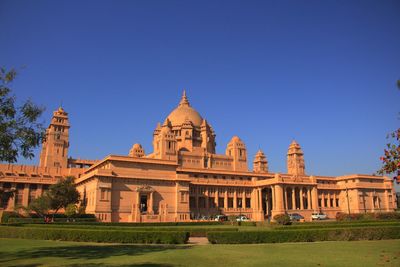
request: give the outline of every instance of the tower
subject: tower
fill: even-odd
[[[304,156],[303,152],[299,144],[294,140],[293,140],[289,147],[287,155],[287,170],[288,174],[295,175],[305,175],[305,171]]]
[[[56,167],[67,168],[67,161],[69,142],[69,129],[70,127],[68,117],[68,113],[64,111],[63,107],[59,107],[58,110],[54,111],[50,124],[46,130],[45,139],[42,145],[42,150],[40,156],[40,160],[39,167]]]
[[[247,150],[245,145],[242,140],[238,137],[234,136],[228,144],[226,150],[226,155],[232,157],[233,161],[233,170],[236,171],[246,171],[248,170],[247,163]]]
[[[135,143],[130,150],[128,155],[131,157],[144,157],[145,155],[144,149],[143,148],[140,144],[136,143]]]
[[[171,127],[172,129],[171,123],[168,118],[167,118],[162,126],[162,127],[156,129],[157,133],[158,134],[154,136],[153,142],[154,152],[154,157],[160,159],[172,160],[176,160],[177,158],[177,148],[176,139],[174,133],[173,134]]]
[[[253,171],[256,172],[260,173],[261,172],[268,172],[268,163],[265,154],[261,151],[263,150],[258,150],[258,151],[255,156],[253,163]]]

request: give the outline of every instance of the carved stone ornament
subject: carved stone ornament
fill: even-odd
[[[155,191],[154,188],[150,187],[152,186],[146,185],[141,185],[143,186],[139,186],[136,188],[136,192],[143,192],[147,193],[149,192],[153,192]]]

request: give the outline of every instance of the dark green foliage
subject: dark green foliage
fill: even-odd
[[[315,229],[293,230],[258,231],[230,232],[209,232],[207,235],[209,241],[214,244],[239,244],[262,243],[303,242],[326,241],[342,241],[363,240],[400,239],[400,226],[392,226],[380,227],[341,228],[327,229]]]
[[[48,215],[51,208],[51,200],[48,196],[47,194],[35,198],[31,203],[29,203],[27,210],[30,212],[35,212],[38,216],[43,218]]]
[[[44,136],[44,129],[41,123],[37,122],[44,109],[35,105],[29,100],[24,103],[20,106],[16,106],[16,98],[11,95],[11,90],[8,85],[15,79],[17,72],[13,69],[7,72],[4,68],[0,68],[0,162],[3,161],[11,163],[16,162],[19,155],[21,155],[25,158],[33,158],[33,148],[39,146]]]
[[[7,223],[10,219],[11,218],[22,218],[24,217],[20,214],[16,212],[4,211],[1,219],[1,223]]]
[[[290,217],[286,214],[278,214],[274,216],[274,219],[278,224],[283,225],[290,225],[291,223]]]
[[[8,212],[4,211],[2,219],[2,223],[17,223],[28,224],[37,223],[39,224],[44,223],[44,219],[37,214],[29,214],[29,217],[25,217],[22,215],[18,213],[14,212]],[[84,223],[86,224],[91,223],[95,223],[96,222],[96,218],[94,214],[79,214],[74,217],[74,219],[76,224],[80,223]],[[66,223],[68,219],[66,215],[62,214],[55,214],[54,217],[54,222],[59,223]]]
[[[15,192],[15,189],[8,189],[0,188],[0,208],[4,208],[8,202],[10,198],[14,196]]]
[[[372,220],[400,220],[400,213],[398,212],[390,212],[370,213],[364,213],[350,214],[339,212],[336,215],[336,220],[339,221],[351,221]]]
[[[186,243],[189,237],[189,232],[179,232],[167,231],[163,232],[159,231],[136,231],[100,230],[78,229],[41,228],[10,226],[0,226],[0,238],[17,238],[32,239],[55,240],[67,241],[88,242],[117,243],[144,243],[151,244],[149,243],[162,244],[182,244]]]
[[[223,225],[223,223],[214,221],[207,221],[205,222],[165,222],[145,223],[123,223],[125,222],[119,223],[105,223],[101,222],[93,223],[87,224],[89,223],[80,223],[85,225],[94,226],[108,226],[129,227],[139,227],[160,226],[198,226],[205,225],[203,226],[210,225]]]
[[[343,221],[345,222],[341,222],[311,223],[303,223],[287,226],[276,226],[272,229],[279,230],[310,229],[317,229],[340,228],[355,228],[360,227],[383,226],[400,226],[400,222],[398,221]]]
[[[201,227],[179,226],[167,227],[163,226],[157,227],[129,227],[107,226],[91,226],[79,224],[72,223],[60,224],[56,223],[54,224],[35,224],[23,225],[24,227],[37,228],[42,228],[53,229],[57,228],[62,229],[82,229],[97,230],[101,231],[106,230],[131,231],[152,231],[156,232],[160,231],[165,232],[163,231],[170,232],[189,232],[191,237],[205,237],[208,232],[219,231],[238,231],[238,228],[214,227]]]
[[[64,179],[60,180],[59,182],[55,184],[50,186],[47,195],[50,200],[50,206],[54,211],[56,214],[58,210],[62,208],[66,209],[69,204],[78,204],[80,197],[79,193],[76,188],[74,181],[74,177],[69,176]]]

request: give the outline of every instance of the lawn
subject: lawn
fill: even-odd
[[[191,266],[298,266],[348,266],[355,267],[360,266],[364,267],[371,266],[400,266],[400,240],[358,241],[298,243],[239,245],[130,245],[51,241],[14,239],[0,239],[0,266],[94,266],[98,267],[107,266],[150,266],[154,267]]]

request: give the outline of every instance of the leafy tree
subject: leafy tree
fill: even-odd
[[[74,204],[71,204],[67,205],[67,206],[65,210],[65,214],[68,218],[72,217],[77,214],[77,210],[78,210],[76,205]]]
[[[40,144],[44,136],[44,129],[41,123],[37,122],[44,109],[37,106],[29,100],[25,102],[20,106],[16,106],[16,100],[15,96],[11,95],[11,90],[8,85],[15,79],[17,73],[14,68],[8,71],[4,68],[0,68],[0,161],[12,163],[16,162],[19,155],[21,155],[25,158],[32,158],[34,155],[32,150]]]
[[[46,194],[45,194],[33,200],[28,206],[27,210],[30,212],[34,212],[41,217],[44,218],[48,215],[51,208],[51,201],[48,195]]]
[[[59,209],[63,208],[66,209],[69,204],[77,204],[80,199],[80,195],[75,186],[74,181],[74,176],[68,176],[68,177],[49,187],[47,194],[50,199],[50,206],[53,211],[54,209],[54,215]]]
[[[392,174],[396,175],[393,177],[399,184],[400,180],[400,128],[399,128],[387,136],[391,139],[392,137],[393,141],[388,143],[386,149],[384,149],[384,155],[379,159],[382,161],[383,165],[379,171],[378,169],[378,174]],[[400,80],[398,80],[397,83],[398,88],[400,89]]]

